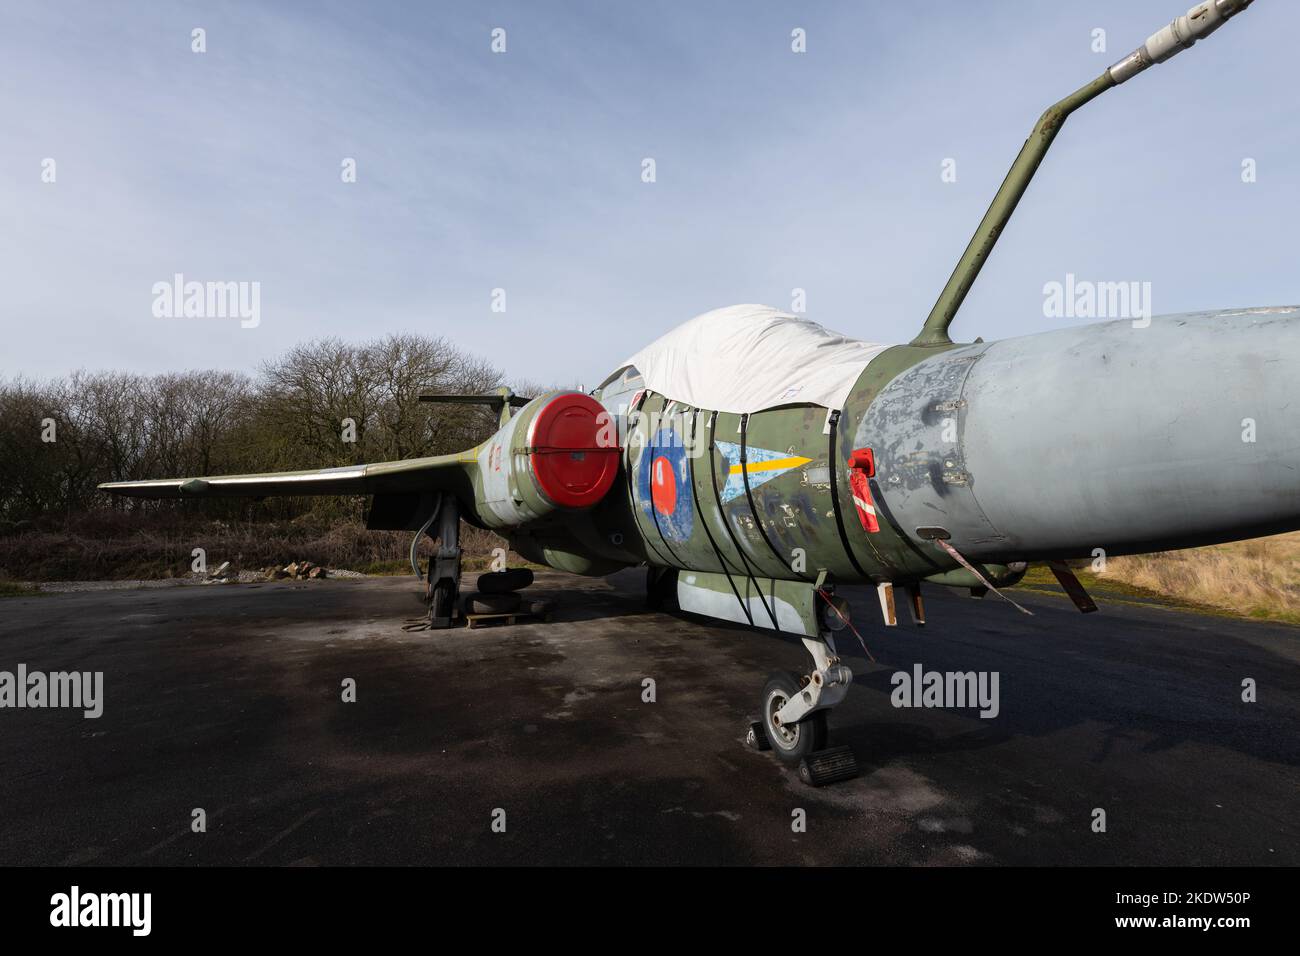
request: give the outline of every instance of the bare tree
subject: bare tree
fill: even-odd
[[[301,469],[427,456],[470,448],[496,429],[496,416],[484,407],[419,403],[419,392],[490,393],[501,384],[501,373],[488,362],[463,352],[446,339],[399,333],[354,346],[332,337],[305,343],[266,363],[255,377],[233,372],[195,371],[148,376],[78,371],[61,381],[0,381],[0,516],[10,521],[53,513],[67,514],[111,501],[116,508],[164,507],[102,496],[94,489],[99,482],[148,477],[187,477],[210,474]],[[355,501],[292,499],[255,505],[218,501],[192,503],[216,515],[261,514],[290,518],[309,509],[322,513],[358,514]],[[58,441],[41,442],[41,421],[54,419]],[[344,421],[354,423],[354,437]]]

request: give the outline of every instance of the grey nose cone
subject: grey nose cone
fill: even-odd
[[[1179,548],[1300,529],[1300,306],[1155,317],[1147,324],[1119,321],[952,349],[926,360],[895,378],[874,401],[856,438],[876,450],[877,486],[891,520],[917,541],[941,527],[959,550],[984,559],[1086,556],[1099,547],[1111,555]]]

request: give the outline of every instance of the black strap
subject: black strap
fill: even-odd
[[[646,399],[650,394],[649,390],[643,390],[641,394],[628,410],[627,429],[627,437],[625,449],[625,469],[629,499],[633,512],[633,519],[638,524],[638,533],[643,525],[637,514],[639,508],[636,492],[631,458],[632,415],[639,412]],[[665,566],[673,567],[671,559],[665,559],[659,549],[648,536],[642,535],[643,539],[656,556]],[[657,520],[654,525],[658,531]],[[651,509],[653,517],[653,503]]]
[[[829,460],[830,489],[836,526],[845,552],[857,573],[865,580],[869,579],[867,574],[857,559],[849,540],[843,518],[838,494],[837,475],[839,463],[837,452],[837,435],[841,412],[835,409],[830,415]]]
[[[729,585],[749,624],[753,627],[753,618],[747,604],[741,596],[732,578],[728,565],[709,528],[707,519],[702,509],[700,509],[700,519],[711,547],[719,562],[720,568],[726,577]],[[692,452],[696,447],[698,427],[698,409],[692,409]],[[691,478],[691,492],[694,497],[696,484],[694,454],[690,454],[688,458]],[[725,516],[720,515],[725,524]],[[712,447],[709,452],[712,458]]]
[[[711,413],[710,426],[710,439],[709,452],[711,471],[711,483],[714,490],[719,515],[746,571],[746,576],[753,585],[760,601],[772,622],[773,629],[780,631],[774,611],[768,605],[745,556],[744,551],[730,525],[721,500],[717,479],[716,462],[717,458],[714,438],[718,413],[715,411]]]
[[[790,563],[786,561],[775,547],[765,531],[762,520],[757,511],[747,473],[747,427],[748,413],[741,415],[741,445],[740,462],[741,474],[747,500],[755,521],[758,530],[764,542],[780,564],[790,570],[790,574],[797,574]]]

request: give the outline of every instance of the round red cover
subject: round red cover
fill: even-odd
[[[528,445],[531,449],[530,462],[540,490],[558,506],[573,508],[589,507],[600,501],[612,485],[617,475],[620,453],[613,421],[604,407],[593,398],[581,392],[558,394],[540,410],[529,427]]]

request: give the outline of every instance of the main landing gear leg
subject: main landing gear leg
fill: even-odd
[[[769,679],[763,690],[760,723],[750,730],[750,742],[759,749],[770,749],[781,762],[798,768],[801,780],[816,786],[857,776],[856,762],[848,747],[828,749],[827,712],[844,699],[854,679],[851,670],[839,661],[831,634],[823,630],[817,638],[804,637],[803,641],[813,658],[813,668],[808,675],[800,677],[788,672],[778,672]]]
[[[438,514],[438,529],[439,544],[438,551],[429,568],[429,628],[439,629],[451,627],[455,618],[460,576],[459,517],[458,503],[454,497],[445,496]]]

